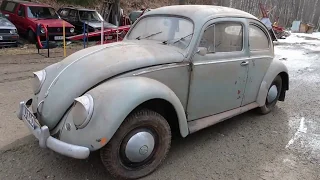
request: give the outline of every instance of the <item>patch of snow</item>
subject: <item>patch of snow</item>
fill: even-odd
[[[319,45],[320,43],[320,33],[307,34],[305,33],[292,33],[290,36],[285,39],[279,39],[278,45],[279,44],[302,44]]]
[[[303,116],[300,121],[300,125],[298,129],[294,135],[295,136],[291,139],[290,140],[286,146],[286,148],[287,148],[295,142],[300,136],[299,132],[300,133],[307,133],[307,126],[305,124],[305,119]]]

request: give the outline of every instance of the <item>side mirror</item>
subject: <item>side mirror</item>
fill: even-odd
[[[205,56],[207,53],[207,48],[203,47],[199,47],[197,51],[198,54],[202,56]]]
[[[9,18],[9,14],[5,14],[5,16],[4,14],[5,18]]]

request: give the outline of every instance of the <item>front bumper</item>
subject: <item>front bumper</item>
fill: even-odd
[[[7,46],[16,46],[19,39],[19,35],[17,34],[0,34],[0,47]]]
[[[32,133],[39,141],[39,143],[40,147],[44,148],[48,148],[60,154],[70,157],[78,159],[85,159],[89,156],[90,152],[89,148],[81,146],[66,143],[55,138],[51,136],[50,135],[49,128],[46,126],[41,126],[35,123],[35,127],[34,129],[30,126],[27,123],[23,116],[23,114],[24,108],[30,106],[31,103],[20,102],[19,110],[17,115],[20,120],[24,121],[24,122],[28,128]]]

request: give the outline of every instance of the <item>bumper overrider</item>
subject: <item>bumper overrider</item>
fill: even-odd
[[[48,148],[60,154],[70,157],[78,159],[85,159],[89,156],[90,152],[89,148],[81,146],[66,143],[55,138],[50,135],[49,128],[46,126],[41,126],[34,121],[33,126],[33,128],[30,124],[27,119],[26,115],[26,111],[32,112],[27,108],[31,105],[32,101],[33,100],[29,99],[26,104],[24,101],[20,102],[19,110],[17,115],[20,120],[22,120],[35,137],[39,140],[39,143],[40,147],[44,148]]]

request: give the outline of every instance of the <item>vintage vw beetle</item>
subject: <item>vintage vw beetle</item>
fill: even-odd
[[[81,159],[87,158],[91,151],[100,150],[102,162],[114,177],[132,179],[146,176],[155,170],[165,158],[170,148],[172,131],[178,130],[182,137],[252,109],[257,109],[263,114],[269,113],[275,106],[278,100],[284,101],[286,92],[289,88],[288,70],[283,63],[275,59],[273,43],[266,27],[255,17],[239,10],[224,7],[197,5],[163,7],[150,11],[137,20],[122,42],[96,46],[82,50],[71,55],[60,62],[34,73],[34,95],[32,99],[20,103],[19,119],[23,120],[39,141],[40,146],[70,157]]]

